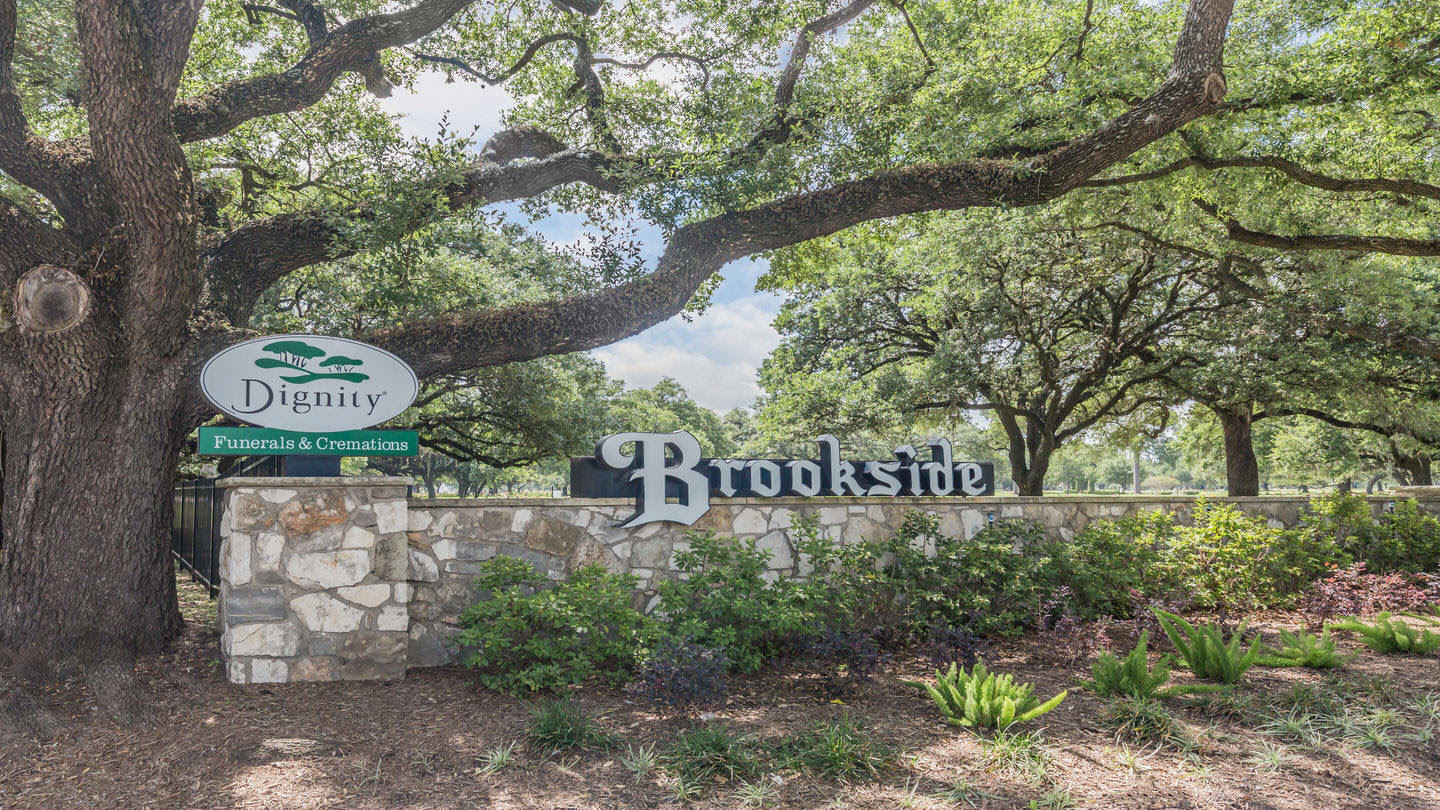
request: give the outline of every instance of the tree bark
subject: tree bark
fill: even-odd
[[[1227,494],[1232,497],[1259,496],[1259,482],[1258,463],[1254,452],[1252,436],[1253,410],[1250,403],[1242,405],[1212,408],[1222,426],[1226,464]]]
[[[150,652],[162,648],[180,626],[168,543],[172,510],[171,491],[184,431],[178,423],[188,367],[159,357],[132,364],[89,339],[70,340],[31,337],[25,372],[9,367],[12,382],[0,418],[5,448],[0,536],[6,538],[0,572],[0,646],[35,645],[60,660],[100,648]]]
[[[1433,481],[1431,467],[1431,460],[1428,455],[1423,454],[1407,455],[1401,455],[1397,453],[1396,466],[1404,472],[1411,486],[1433,486]]]

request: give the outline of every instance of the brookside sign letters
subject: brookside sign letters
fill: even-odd
[[[282,335],[258,338],[235,344],[212,356],[202,369],[200,382],[203,393],[215,407],[240,422],[287,431],[331,433],[358,430],[387,421],[403,413],[418,395],[418,381],[412,369],[397,356],[375,347],[345,338],[308,335]]]
[[[662,521],[691,525],[708,511],[710,497],[849,496],[982,496],[994,493],[994,472],[992,463],[954,462],[950,442],[942,438],[928,442],[929,459],[908,444],[894,450],[894,461],[849,461],[841,459],[838,438],[829,434],[818,437],[819,460],[703,459],[699,442],[687,431],[662,434],[630,432],[606,436],[597,444],[595,456],[571,459],[571,486],[573,497],[635,497],[637,511],[619,525],[626,527]]]

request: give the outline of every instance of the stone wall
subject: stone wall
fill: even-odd
[[[524,559],[556,581],[589,562],[637,576],[636,608],[654,608],[656,581],[677,575],[673,554],[687,547],[686,532],[710,530],[753,540],[771,555],[771,577],[808,575],[806,560],[797,554],[788,530],[797,516],[814,515],[824,533],[842,543],[892,534],[910,510],[935,513],[943,535],[970,537],[994,520],[1036,520],[1059,539],[1069,539],[1092,519],[1113,519],[1140,510],[1165,510],[1185,520],[1193,509],[1194,498],[1163,496],[932,498],[848,498],[718,499],[696,525],[650,524],[630,530],[616,528],[634,509],[627,499],[405,499],[405,478],[236,478],[221,483],[229,489],[221,533],[224,538],[220,615],[223,654],[232,683],[403,677],[406,668],[452,663],[458,616],[481,596],[472,583],[482,561],[500,554]],[[1224,499],[1278,527],[1296,523],[1309,499],[1294,496]],[[1440,493],[1424,490],[1406,493],[1431,511],[1440,512]],[[1388,507],[1396,495],[1368,498],[1376,514]]]
[[[218,620],[227,676],[233,684],[403,678],[407,665],[410,587],[406,524],[408,478],[237,478],[220,481],[227,490],[220,532],[223,539]]]

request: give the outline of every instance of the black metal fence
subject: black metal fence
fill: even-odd
[[[218,594],[221,537],[220,526],[224,505],[225,490],[216,486],[217,478],[203,478],[178,482],[173,493],[173,509],[170,548],[178,564],[190,573],[193,580],[206,587],[212,599]],[[283,465],[280,457],[261,457],[235,465],[224,472],[219,478],[247,475],[268,476],[281,474]]]

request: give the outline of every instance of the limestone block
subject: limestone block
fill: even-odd
[[[457,628],[442,626],[428,626],[417,622],[409,629],[407,662],[409,667],[424,667],[446,665],[457,659],[452,653],[449,641],[459,632]]]
[[[344,534],[343,548],[361,548],[368,549],[373,547],[376,541],[376,534],[361,526],[351,526]]]
[[[628,566],[610,550],[594,539],[586,537],[582,540],[568,562],[567,569],[572,571],[590,564],[601,564],[609,573],[624,573]]]
[[[516,509],[511,517],[511,521],[509,529],[512,533],[520,534],[526,531],[532,520],[534,513],[529,509]]]
[[[450,560],[444,563],[443,569],[448,574],[478,574],[481,568],[480,562]]]
[[[229,656],[258,656],[289,657],[297,654],[300,640],[297,627],[289,622],[274,622],[237,625],[228,629],[222,640],[222,647]]]
[[[378,521],[373,510],[368,504],[360,505],[352,505],[352,501],[347,496],[347,504],[350,508],[349,517],[352,525],[374,529],[377,525]]]
[[[386,534],[405,531],[408,520],[406,501],[399,499],[377,501],[371,505],[377,520],[377,529],[380,534]]]
[[[830,526],[839,525],[846,521],[848,514],[846,507],[823,507],[819,509],[819,521],[821,525]]]
[[[308,532],[292,533],[287,544],[290,550],[294,552],[306,552],[329,551],[340,549],[344,545],[345,531],[342,525],[320,525]]]
[[[306,657],[294,661],[290,667],[290,681],[295,682],[319,682],[335,680],[334,662],[329,657]]]
[[[649,539],[632,543],[632,550],[630,560],[630,565],[648,568],[667,567],[671,558],[671,543],[662,538]]]
[[[762,534],[768,530],[768,521],[760,509],[746,508],[736,515],[732,523],[732,532],[738,536],[753,536]]]
[[[427,509],[415,508],[413,509],[407,509],[407,531],[414,532],[423,532],[431,527],[434,521],[432,512]]]
[[[411,586],[407,583],[398,583],[393,586],[394,600],[398,603],[404,604],[410,602],[411,590]]]
[[[232,589],[224,599],[226,624],[237,624],[285,619],[285,603],[279,588],[271,587],[264,588],[251,587]]]
[[[242,684],[247,682],[246,665],[244,661],[233,659],[227,662],[227,681],[234,684]]]
[[[307,628],[315,632],[344,633],[356,630],[365,614],[364,610],[347,604],[325,593],[309,593],[291,600],[290,607]]]
[[[407,538],[402,534],[390,534],[381,537],[377,542],[374,549],[375,569],[377,576],[390,581],[404,581],[410,578],[409,548]]]
[[[988,525],[988,521],[984,513],[977,509],[965,509],[961,511],[961,519],[964,531],[963,537],[968,539],[974,536]]]
[[[376,607],[385,602],[390,597],[391,591],[390,586],[386,584],[370,584],[345,587],[337,589],[336,594],[347,601],[370,608]]]
[[[296,496],[296,490],[290,489],[267,488],[255,490],[255,494],[265,501],[276,504],[283,504],[288,502]]]
[[[230,524],[232,528],[244,531],[254,531],[267,529],[274,525],[275,519],[266,503],[250,493],[238,492],[231,497],[228,512],[231,518]]]
[[[713,531],[720,534],[731,534],[735,532],[733,525],[735,510],[722,506],[714,506],[690,527],[696,531]]]
[[[409,617],[407,608],[403,605],[390,605],[381,609],[377,615],[376,628],[382,631],[408,631],[409,625]]]
[[[789,530],[793,526],[794,510],[783,508],[775,508],[770,511],[768,527],[771,530]]]
[[[794,564],[795,560],[794,555],[785,532],[781,531],[773,531],[763,536],[756,544],[759,550],[769,552],[771,556],[768,567],[772,569],[790,569]]]
[[[251,675],[250,682],[255,684],[268,683],[284,683],[288,681],[288,667],[285,661],[265,658],[259,658],[251,662]]]
[[[292,533],[309,533],[320,527],[331,526],[344,523],[348,517],[343,491],[336,488],[315,488],[304,490],[293,500],[280,510],[279,521]]]
[[[254,565],[257,570],[273,571],[278,568],[286,543],[286,537],[280,532],[269,531],[258,534],[254,538],[255,552]]]
[[[220,573],[221,578],[229,582],[233,585],[244,585],[252,579],[251,566],[251,539],[249,535],[238,532],[233,532],[225,541],[225,552],[222,558],[222,569]]]
[[[868,506],[866,513],[868,518],[876,523],[883,524],[887,523],[884,509],[880,506]]]
[[[332,552],[293,554],[286,559],[284,566],[285,575],[293,583],[307,587],[325,589],[357,584],[371,571],[371,561],[369,553],[361,550],[344,550]]]
[[[430,582],[435,582],[439,580],[439,569],[434,558],[415,549],[411,548],[408,552],[409,573],[408,578],[413,581]]]
[[[529,548],[563,558],[568,558],[584,534],[583,529],[567,522],[544,515],[539,518],[526,536],[525,545]],[[557,510],[564,512],[571,510]]]

